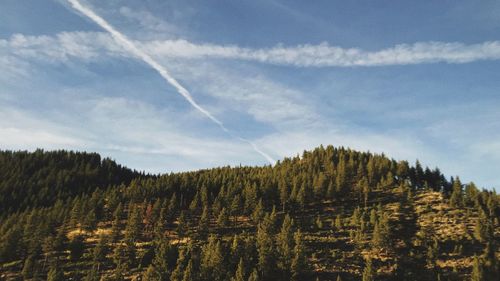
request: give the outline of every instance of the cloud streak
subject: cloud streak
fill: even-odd
[[[301,45],[293,47],[278,46],[270,48],[259,49],[245,48],[233,45],[224,46],[211,44],[194,44],[185,40],[168,40],[164,41],[155,41],[144,43],[144,47],[151,53],[161,57],[175,57],[195,59],[200,58],[218,58],[235,59],[282,65],[291,65],[301,67],[339,67],[405,65],[442,62],[459,64],[482,60],[500,60],[500,41],[493,41],[469,45],[461,43],[429,42],[420,42],[413,44],[401,44],[377,51],[367,51],[357,48],[343,48],[325,43],[317,45]]]
[[[399,65],[410,65],[430,63],[441,63],[460,64],[488,60],[500,60],[500,41],[491,41],[474,44],[467,44],[456,42],[419,42],[412,44],[400,44],[376,51],[368,51],[358,48],[344,48],[324,43],[317,45],[306,44],[295,46],[285,46],[279,45],[272,47],[259,49],[242,47],[235,45],[221,45],[206,43],[196,44],[183,39],[175,40],[133,41],[121,35],[129,43],[117,45],[106,33],[98,32],[63,32],[53,36],[26,36],[22,34],[15,34],[8,39],[0,40],[0,51],[7,54],[11,53],[24,58],[40,59],[52,61],[66,61],[71,58],[78,58],[86,61],[95,59],[102,55],[118,57],[127,56],[131,46],[151,58],[210,59],[229,59],[299,67],[369,67]],[[67,0],[72,2],[76,0]]]
[[[268,161],[273,165],[276,161],[260,149],[252,142],[244,138],[238,136],[234,134],[225,127],[224,124],[209,112],[199,105],[192,97],[188,90],[181,85],[167,70],[148,54],[138,47],[124,35],[111,26],[110,24],[87,7],[83,6],[78,0],[68,0],[72,7],[86,16],[105,30],[115,39],[115,41],[125,49],[143,61],[155,70],[171,85],[176,89],[178,93],[184,97],[192,106],[216,124],[225,132],[231,136],[249,144],[255,151],[263,156]]]

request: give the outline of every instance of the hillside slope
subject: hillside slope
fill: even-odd
[[[128,184],[104,189],[90,189],[67,201],[49,199],[49,203],[3,217],[0,222],[0,277],[9,280],[25,279],[60,280],[268,280],[495,280],[498,271],[500,198],[494,192],[478,189],[472,183],[463,185],[457,177],[448,180],[436,169],[422,168],[418,161],[413,167],[405,161],[398,162],[384,156],[328,146],[304,152],[302,156],[285,159],[273,167],[224,167],[185,173],[170,174],[157,177],[137,177]]]
[[[2,214],[39,206],[50,206],[58,200],[65,200],[80,194],[91,192],[98,187],[102,188],[123,183],[128,184],[138,173],[122,166],[109,159],[102,159],[98,153],[87,153],[67,151],[60,151],[46,152],[42,150],[38,150],[32,153],[24,152],[0,151],[0,213]]]

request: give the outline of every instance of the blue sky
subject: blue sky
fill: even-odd
[[[79,0],[80,4],[104,19],[142,52],[168,71],[173,78],[188,91],[196,103],[235,135],[248,140],[273,159],[292,156],[322,144],[381,152],[397,159],[418,160],[431,167],[438,166],[447,176],[458,175],[465,181],[473,181],[486,188],[500,187],[500,53],[500,2],[494,1],[422,1],[316,1],[312,4],[307,1],[113,1]],[[181,171],[224,165],[261,165],[269,162],[246,142],[230,136],[204,114],[195,108],[155,70],[85,14],[77,10],[66,0],[5,0],[0,3],[0,149],[67,149],[96,151],[130,167],[151,172]]]

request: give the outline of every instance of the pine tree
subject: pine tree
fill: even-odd
[[[217,225],[220,229],[221,228],[228,226],[229,222],[229,217],[226,208],[222,208],[222,209],[217,218]]]
[[[171,275],[170,280],[173,281],[182,281],[184,277],[185,265],[186,267],[187,259],[187,254],[185,250],[186,249],[184,249],[180,251],[179,257],[177,260],[176,268],[174,270]]]
[[[185,236],[188,229],[185,212],[183,211],[182,211],[179,216],[177,226],[177,231],[179,238],[180,239],[184,237]]]
[[[194,271],[193,264],[192,260],[190,260],[184,272],[182,281],[194,281],[197,279],[195,275],[197,274]]]
[[[66,280],[64,276],[64,273],[56,264],[49,269],[47,276],[47,281],[62,281]]]
[[[338,214],[335,219],[335,227],[337,230],[341,230],[343,227],[342,219],[340,214]]]
[[[83,254],[85,249],[85,245],[83,241],[83,236],[79,236],[81,235],[73,237],[68,246],[69,247],[70,255],[71,260],[78,260]]]
[[[302,273],[306,270],[307,263],[305,251],[305,246],[303,242],[302,234],[299,230],[295,232],[294,237],[294,242],[295,244],[293,252],[293,256],[291,264],[291,268],[292,280],[300,280],[300,277]]]
[[[147,272],[148,280],[165,281],[169,280],[171,268],[175,265],[175,261],[177,257],[174,250],[166,238],[162,237],[155,241],[155,254],[152,263],[148,268]]]
[[[111,241],[116,242],[118,241],[121,234],[121,220],[123,211],[121,202],[119,203],[117,207],[113,213],[114,220],[113,220],[110,238],[111,238]]]
[[[230,249],[231,258],[233,266],[237,266],[236,261],[245,256],[245,249],[238,234],[235,234],[233,238],[232,243]]]
[[[365,267],[363,271],[362,280],[363,281],[373,281],[374,279],[374,271],[372,267],[372,262],[370,258],[369,257],[366,261]]]
[[[456,177],[453,182],[452,187],[452,192],[450,200],[450,203],[452,207],[456,207],[456,208],[464,206],[463,205],[463,189],[462,184],[459,178],[457,177]]]
[[[287,204],[289,200],[290,194],[290,189],[288,185],[286,183],[284,179],[280,179],[279,183],[278,184],[279,193],[280,197],[280,201],[282,206],[282,211],[284,212],[286,208]]]
[[[259,281],[259,279],[260,281],[258,272],[255,268],[250,275],[248,279],[248,281]]]
[[[142,218],[141,209],[131,203],[130,202],[129,207],[128,217],[127,224],[125,230],[125,240],[133,243],[140,238],[142,230]]]
[[[278,266],[285,275],[284,279],[289,279],[288,274],[289,276],[289,269],[291,264],[293,248],[293,233],[292,231],[293,221],[288,214],[284,218],[280,232],[277,237],[277,242],[276,240],[278,255],[279,253],[279,261]]]
[[[471,281],[486,281],[484,273],[483,266],[480,260],[477,256],[474,256],[472,273],[471,276]]]
[[[83,222],[82,227],[85,231],[89,232],[93,232],[97,227],[97,225],[98,221],[95,213],[92,209],[85,217]]]
[[[28,279],[32,278],[35,274],[36,266],[36,261],[34,256],[32,255],[31,255],[25,260],[24,265],[22,271],[22,275],[25,280]]]
[[[99,271],[100,265],[106,258],[107,252],[108,252],[107,243],[107,237],[103,236],[101,236],[98,242],[94,248],[92,254],[93,264],[94,268],[95,266]]]
[[[203,211],[198,224],[198,238],[202,240],[204,240],[208,237],[209,229],[209,214],[208,207],[204,206]]]
[[[97,271],[96,267],[93,267],[89,270],[88,270],[86,275],[83,279],[83,281],[98,281],[100,280],[98,270]]]
[[[131,268],[134,264],[135,262],[135,247],[132,243],[128,242],[126,243],[121,243],[116,246],[113,252],[113,260],[117,268],[119,268],[122,270],[127,270]]]
[[[244,258],[240,258],[240,260],[238,264],[238,266],[233,277],[232,276],[231,281],[245,281],[245,265],[243,259]]]
[[[160,276],[158,275],[157,271],[154,267],[153,265],[149,265],[146,270],[142,276],[142,280],[145,281],[160,281],[162,280]]]
[[[265,213],[263,205],[262,199],[261,199],[255,208],[252,214],[252,219],[254,223],[258,224],[263,217]]]
[[[65,232],[64,226],[62,226],[58,228],[56,236],[53,242],[53,250],[58,252],[62,252],[65,248],[68,242],[68,239]]]
[[[475,225],[474,230],[474,236],[477,240],[481,242],[485,242],[490,241],[493,236],[493,226],[490,219],[488,218],[486,214],[482,209],[483,208],[479,208],[479,217]]]
[[[256,243],[258,254],[258,266],[261,276],[265,279],[270,277],[274,268],[275,268],[276,262],[274,253],[275,251],[275,246],[273,240],[274,229],[276,218],[276,214],[274,208],[271,214],[267,213],[264,218],[262,222],[257,226],[257,238]]]
[[[232,216],[235,223],[237,222],[237,218],[240,212],[241,206],[241,199],[239,194],[233,198],[230,208],[230,215]]]
[[[436,261],[438,257],[439,253],[439,243],[437,239],[437,238],[434,237],[432,245],[429,245],[427,251],[427,263],[428,267],[433,268],[435,267]]]
[[[214,236],[209,236],[208,243],[203,246],[202,251],[200,267],[200,271],[202,276],[202,279],[207,280],[222,280],[225,275],[225,270],[224,257],[221,242]]]

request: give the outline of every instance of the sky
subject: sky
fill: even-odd
[[[500,189],[500,2],[491,0],[477,1],[304,1],[255,0],[251,1],[125,0],[1,0],[0,5],[0,150],[66,149],[97,152],[131,168],[153,173],[184,171],[229,165],[267,165],[271,161],[293,156],[323,144],[381,153],[398,160],[419,161],[425,166],[438,167],[447,177],[459,175],[462,181],[472,181],[484,188]],[[76,7],[75,3],[100,18],[101,22]],[[102,21],[114,30],[114,35],[102,25]]]

